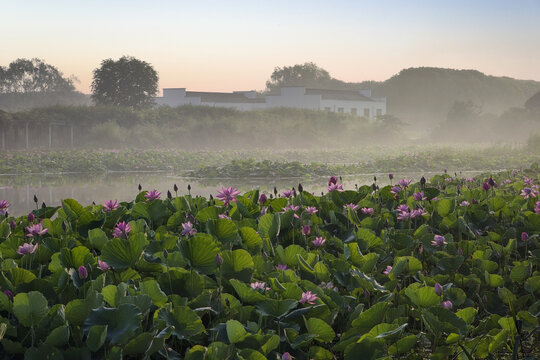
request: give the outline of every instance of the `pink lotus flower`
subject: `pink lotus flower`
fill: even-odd
[[[333,185],[337,184],[338,179],[334,176],[331,176],[328,182],[329,187],[331,184],[335,184]]]
[[[264,282],[254,282],[250,284],[250,285],[253,290],[258,290],[267,291],[271,289],[268,287],[266,287],[266,283]]]
[[[283,197],[288,198],[292,197],[294,193],[293,192],[292,190],[287,190],[283,192],[282,195]]]
[[[98,259],[98,267],[100,270],[105,272],[111,269],[111,267],[104,261],[102,261]]]
[[[117,200],[115,199],[116,200],[112,200],[104,201],[106,202],[101,205],[104,207],[104,211],[107,212],[115,210],[120,206],[117,204]]]
[[[278,270],[287,270],[287,265],[285,264],[279,264],[274,267]]]
[[[316,294],[314,294],[310,291],[307,291],[302,293],[301,298],[299,301],[299,303],[303,304],[305,303],[310,304],[314,304],[315,302],[318,298]]]
[[[283,208],[281,212],[281,214],[283,214],[287,212],[288,210],[292,210],[294,213],[294,218],[299,218],[299,217],[296,213],[296,211],[298,211],[300,207],[299,206],[295,206],[291,204],[289,204],[289,205]]]
[[[351,203],[344,205],[343,207],[345,210],[349,208],[350,209],[354,212],[356,212],[358,210],[359,206],[355,204]]]
[[[388,265],[384,271],[383,270],[383,274],[388,275],[389,275],[392,270],[392,266]]]
[[[406,212],[410,211],[409,207],[405,204],[399,204],[401,205],[397,206],[396,210],[399,212]]]
[[[3,216],[8,213],[8,209],[10,205],[6,200],[1,200],[0,203],[0,216]]]
[[[465,200],[461,202],[460,205],[460,206],[465,207],[469,206],[469,203]]]
[[[88,276],[88,272],[85,266],[80,266],[78,269],[78,274],[80,279],[86,279]]]
[[[116,238],[125,237],[127,238],[128,235],[131,230],[129,223],[128,223],[124,221],[119,223],[118,223],[114,229],[113,228],[113,232],[112,236]]]
[[[535,213],[540,214],[540,201],[538,201],[537,203],[536,201],[535,212]]]
[[[442,307],[446,309],[452,309],[453,307],[453,305],[451,301],[449,300],[445,301],[442,302]]]
[[[231,187],[226,188],[222,186],[222,190],[218,190],[218,193],[216,197],[220,200],[223,201],[225,206],[229,205],[230,202],[236,202],[236,198],[240,193],[240,191],[235,188]]]
[[[309,206],[307,207],[306,207],[304,211],[308,214],[312,215],[318,212],[318,211],[315,207]]]
[[[185,223],[183,223],[181,224],[183,228],[181,235],[188,235],[193,236],[197,231],[194,227],[192,223],[189,221]]]
[[[445,237],[440,235],[434,235],[434,239],[431,243],[432,246],[436,247],[440,247],[447,244],[446,240],[445,242]]]
[[[366,208],[364,207],[359,210],[363,213],[363,214],[370,215],[374,213],[374,209],[372,208]]]
[[[428,214],[425,210],[421,208],[416,208],[418,209],[411,210],[410,214],[410,218],[414,218],[425,215],[429,215]]]
[[[220,219],[226,219],[231,220],[231,219],[228,215],[224,214],[219,214],[218,217]]]
[[[404,189],[405,189],[409,186],[412,181],[412,179],[402,179],[398,181],[398,185],[402,187]]]
[[[411,213],[408,211],[401,211],[403,212],[399,212],[397,218],[399,220],[406,220],[410,218],[411,217]]]
[[[160,192],[156,190],[150,190],[152,191],[148,191],[144,196],[146,199],[146,201],[150,201],[155,200],[160,198],[161,192]]]
[[[424,201],[428,199],[424,196],[424,191],[420,191],[413,194],[413,196],[414,200],[419,201]]]
[[[343,192],[343,185],[341,184],[333,184],[333,183],[328,186],[328,192],[338,191],[339,192]]]
[[[488,182],[484,182],[482,186],[482,189],[486,191],[488,191],[490,188],[490,186]]]
[[[521,240],[525,242],[527,242],[529,238],[529,236],[527,232],[522,232],[521,236]]]
[[[27,227],[26,228],[27,233],[26,236],[28,237],[39,236],[43,235],[48,232],[49,229],[47,228],[43,228],[41,221],[39,224],[34,224]]]
[[[302,235],[306,236],[310,235],[311,231],[310,226],[308,225],[304,225],[302,228],[301,233],[302,231]]]
[[[29,243],[24,243],[23,245],[18,247],[17,254],[22,255],[33,254],[37,249],[38,248],[38,244],[33,245]]]
[[[321,237],[316,237],[315,240],[312,241],[312,243],[315,247],[319,247],[325,244],[326,241],[327,240]]]
[[[534,180],[525,176],[524,176],[523,180],[525,185],[533,186],[532,185],[534,184]]]
[[[288,353],[290,352],[285,352],[282,356],[281,360],[292,360],[292,356]]]
[[[395,195],[399,194],[402,190],[402,188],[398,186],[395,186],[391,188],[390,193],[394,194]]]
[[[522,189],[521,194],[519,195],[523,196],[524,199],[529,199],[530,197],[534,198],[538,195],[538,191],[535,191],[534,189],[526,187],[527,188]]]

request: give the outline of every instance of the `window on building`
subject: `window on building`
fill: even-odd
[[[343,113],[344,112],[344,108],[342,107],[338,107],[338,112]]]
[[[365,108],[364,111],[364,116],[369,118],[370,116],[370,110],[369,108]]]
[[[324,110],[327,111],[331,111],[331,107],[325,107]]]
[[[377,109],[376,112],[377,117],[378,116],[382,116],[382,109]]]
[[[357,115],[357,108],[351,108],[351,114],[353,115]]]

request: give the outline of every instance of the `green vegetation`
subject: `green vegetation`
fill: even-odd
[[[0,349],[4,358],[129,359],[133,358],[236,359],[286,359],[289,354],[296,359],[379,359],[383,357],[490,359],[521,359],[538,357],[540,298],[540,203],[538,197],[539,172],[537,166],[522,173],[516,171],[465,179],[444,174],[415,184],[405,179],[394,179],[395,185],[342,190],[336,178],[330,178],[328,192],[321,196],[310,195],[309,189],[285,192],[279,196],[251,191],[244,194],[225,187],[212,198],[171,195],[163,200],[156,191],[141,191],[134,201],[85,206],[72,199],[63,200],[61,206],[36,209],[29,216],[9,217],[9,203],[0,202],[0,211],[8,214],[0,223]]]
[[[470,170],[481,171],[526,168],[540,161],[540,152],[537,148],[537,137],[532,136],[527,147],[493,146],[469,146],[460,150],[451,147],[417,146],[388,148],[375,146],[338,150],[294,150],[272,151],[265,150],[217,151],[145,150],[136,149],[126,150],[93,150],[17,151],[0,153],[0,174],[56,173],[75,172],[98,173],[108,171],[169,171],[185,176],[193,176],[201,178],[222,177],[245,178],[245,177],[292,176],[339,174],[343,175],[382,172],[403,172],[440,171],[444,169],[451,171],[463,171]]]

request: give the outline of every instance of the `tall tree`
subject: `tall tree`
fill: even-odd
[[[303,64],[297,64],[293,66],[276,67],[271,75],[270,79],[266,83],[267,91],[273,91],[278,89],[283,86],[302,86],[320,88],[349,88],[345,82],[335,79],[330,76],[329,72],[324,69],[319,67],[314,62],[307,62]]]
[[[153,97],[158,93],[158,74],[149,63],[142,61],[130,56],[123,56],[118,60],[106,59],[101,62],[101,66],[93,71],[92,93],[92,99],[98,104],[121,106],[125,106],[133,108],[144,108],[154,103]]]
[[[74,78],[65,78],[61,72],[55,67],[46,63],[40,59],[35,58],[33,59],[17,59],[5,67],[0,66],[0,93],[8,94],[9,93],[41,93],[64,92],[73,92],[75,89],[73,83]]]

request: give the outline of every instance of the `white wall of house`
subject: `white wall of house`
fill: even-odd
[[[232,108],[245,111],[279,107],[287,107],[308,109],[315,110],[324,110],[334,112],[341,112],[354,115],[367,117],[372,119],[379,115],[386,115],[386,98],[372,98],[370,90],[360,90],[361,94],[372,99],[374,101],[343,100],[333,99],[323,99],[323,95],[312,94],[306,95],[306,87],[284,87],[280,89],[280,94],[272,95],[267,95],[263,101],[259,102],[213,102],[203,101],[200,96],[187,96],[186,88],[169,88],[163,89],[163,97],[157,97],[155,100],[157,105],[167,105],[173,107],[188,105],[198,105],[218,107]],[[249,99],[255,99],[257,95],[255,91],[235,91],[234,94],[242,94]]]
[[[320,110],[321,96],[319,95],[305,95],[306,90],[305,87],[282,87],[279,95],[266,95],[266,104],[268,108],[277,107],[288,107],[309,109],[316,110]]]

